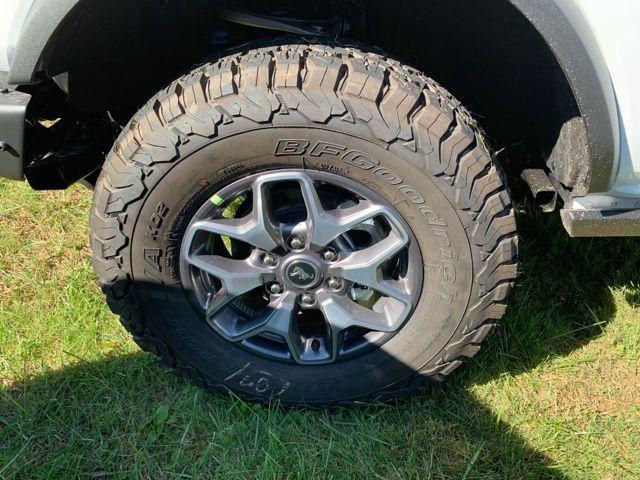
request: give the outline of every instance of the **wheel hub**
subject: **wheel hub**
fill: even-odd
[[[209,202],[200,209],[186,231],[181,250],[181,273],[184,287],[211,327],[225,339],[258,353],[304,364],[322,364],[336,361],[375,347],[388,339],[400,329],[417,303],[422,284],[422,261],[416,241],[408,226],[386,201],[365,187],[338,175],[304,170],[286,170],[260,174],[242,179],[217,192],[214,202]]]
[[[284,276],[288,284],[295,289],[307,290],[317,286],[322,279],[323,275],[321,267],[310,260],[297,258],[288,262],[284,269]]]

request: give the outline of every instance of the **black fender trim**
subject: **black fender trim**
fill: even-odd
[[[586,126],[591,167],[591,175],[589,181],[589,193],[605,192],[609,190],[616,172],[619,143],[620,139],[617,109],[615,95],[606,63],[595,38],[580,8],[574,0],[507,0],[523,14],[542,36],[555,56],[573,91],[577,104]]]

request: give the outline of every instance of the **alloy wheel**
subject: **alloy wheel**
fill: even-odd
[[[257,174],[237,181],[219,191],[197,212],[186,231],[181,248],[181,274],[183,286],[212,329],[226,340],[262,355],[300,364],[325,364],[362,354],[381,345],[399,331],[417,303],[422,286],[422,258],[410,228],[394,208],[369,188],[338,175],[307,170],[281,170]]]

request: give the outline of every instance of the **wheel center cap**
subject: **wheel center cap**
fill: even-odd
[[[285,275],[288,281],[293,285],[299,288],[309,288],[317,284],[321,277],[321,273],[318,267],[312,263],[304,260],[297,260],[288,264],[285,269]]]

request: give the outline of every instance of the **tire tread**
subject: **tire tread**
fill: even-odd
[[[148,102],[124,129],[109,155],[95,191],[90,220],[93,263],[109,306],[142,349],[155,355],[167,368],[210,390],[227,391],[225,384],[212,381],[178,358],[167,344],[151,332],[146,323],[145,315],[130,292],[131,278],[123,265],[121,253],[130,244],[125,232],[130,207],[140,201],[148,190],[147,179],[156,164],[175,162],[179,157],[179,147],[193,136],[214,138],[222,126],[241,116],[257,123],[269,123],[275,115],[285,115],[294,109],[312,122],[322,124],[335,117],[367,124],[375,137],[389,144],[398,142],[419,153],[424,160],[424,169],[435,176],[444,177],[454,190],[457,209],[469,214],[472,220],[469,235],[471,243],[480,249],[484,265],[475,275],[482,296],[473,300],[467,312],[468,323],[435,361],[402,381],[362,398],[338,402],[342,404],[385,400],[410,393],[433,381],[441,381],[478,351],[481,343],[505,312],[509,292],[516,277],[517,238],[513,209],[501,170],[494,161],[481,131],[472,117],[451,94],[425,75],[379,53],[365,53],[358,48],[303,44],[264,48],[233,55],[199,68],[175,81]],[[245,400],[265,403],[268,399],[242,394]],[[322,408],[334,405],[305,404],[310,407]]]

